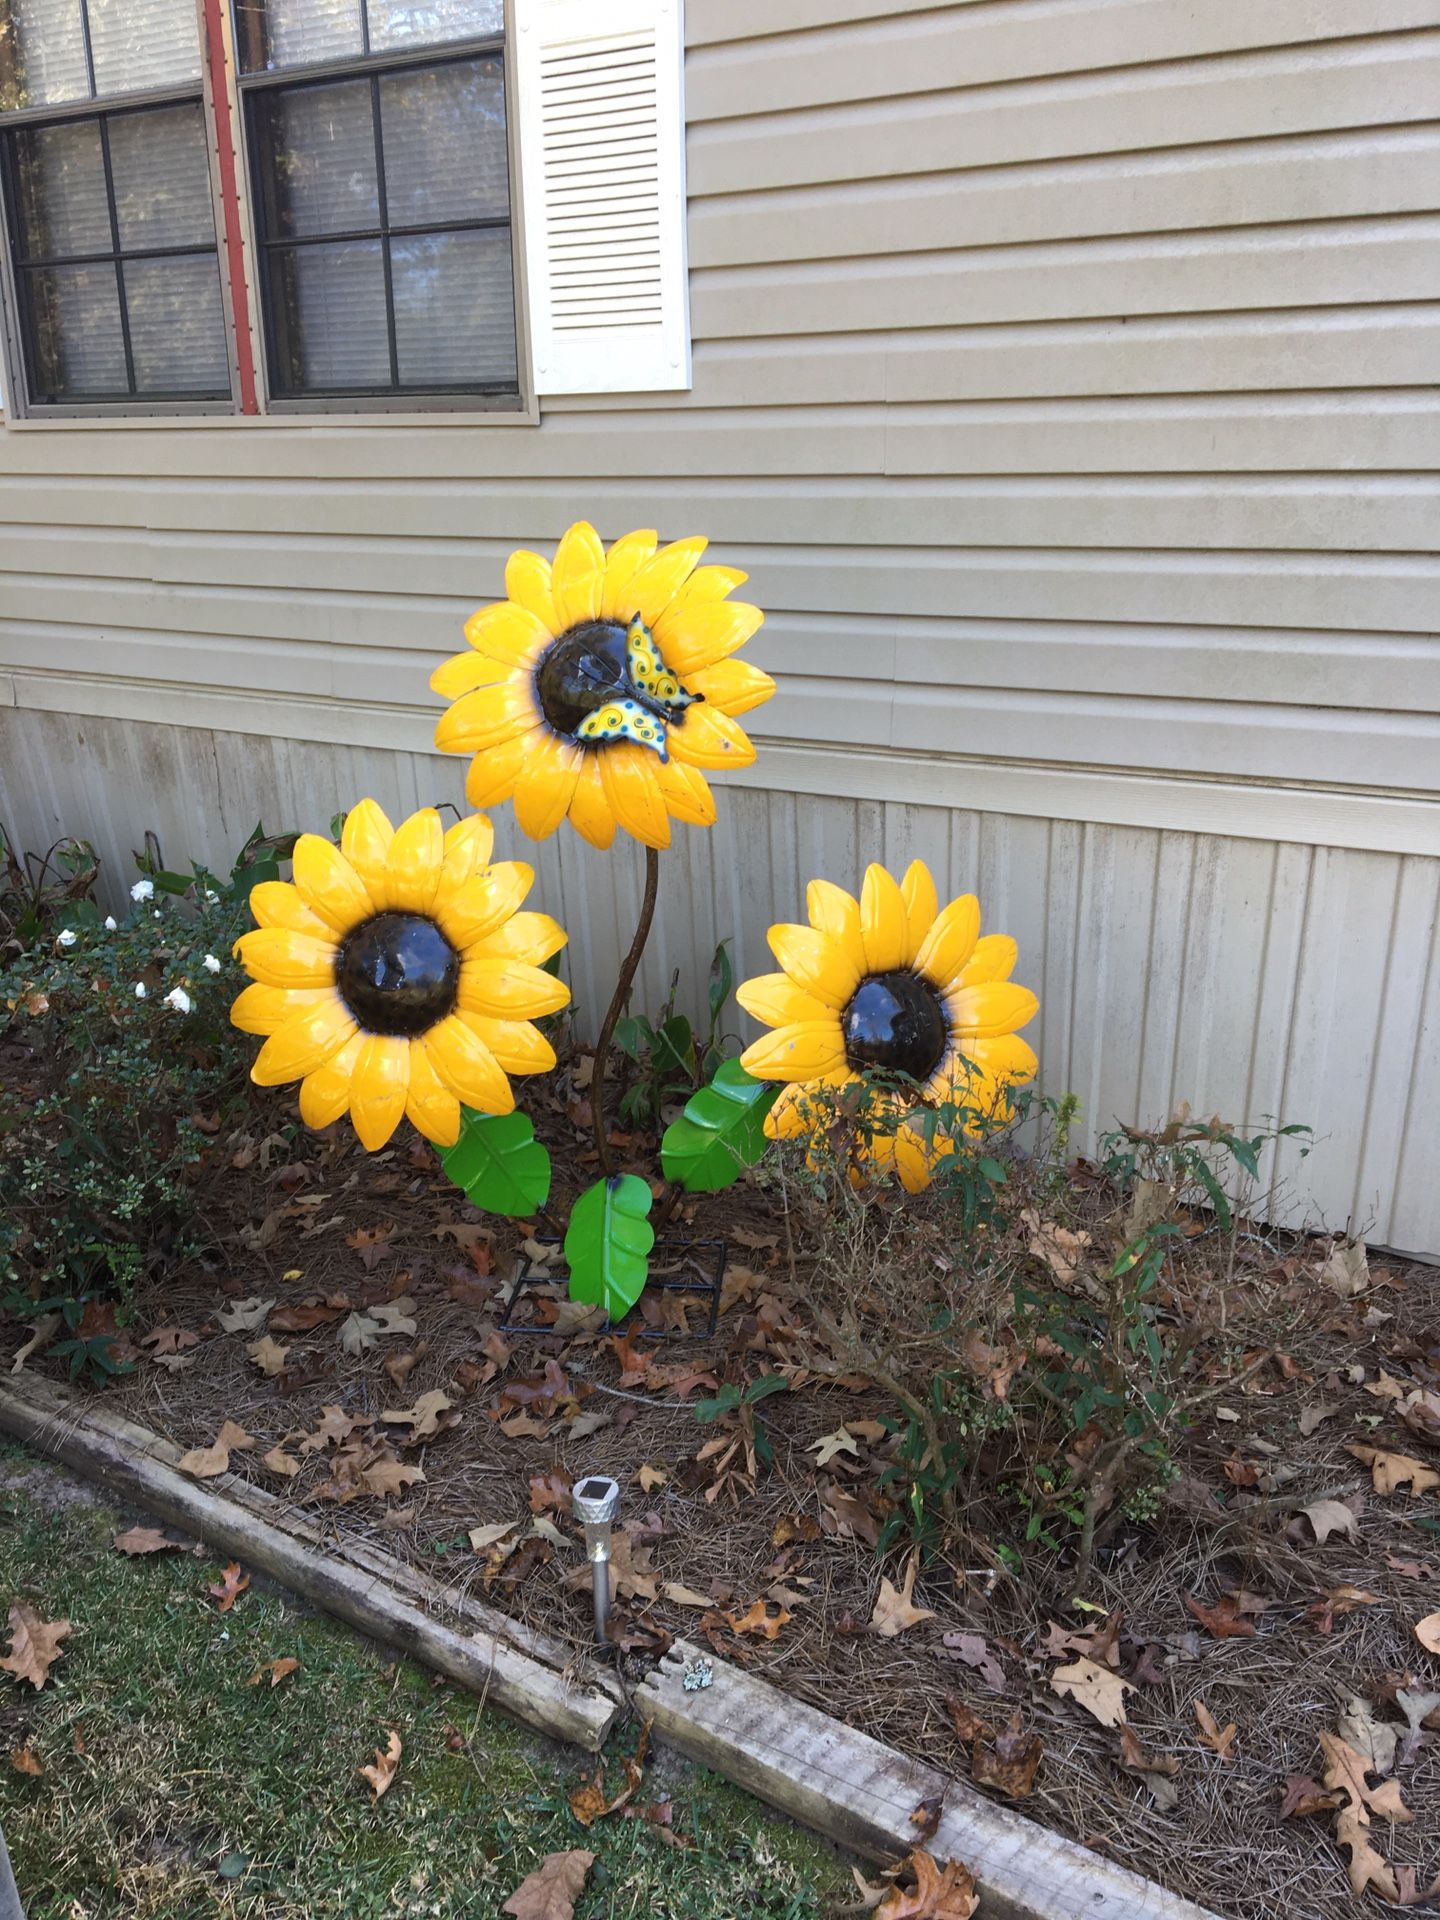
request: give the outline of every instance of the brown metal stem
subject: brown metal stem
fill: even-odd
[[[634,978],[650,932],[656,904],[659,867],[657,850],[647,847],[645,883],[640,913],[632,943],[618,975],[616,985],[597,1040],[590,1093],[596,1149],[601,1175],[608,1178],[611,1172],[605,1110],[605,1088],[608,1060],[614,1029],[628,1001]]]

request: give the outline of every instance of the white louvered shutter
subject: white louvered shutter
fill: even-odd
[[[539,395],[687,389],[691,380],[685,213],[682,0],[514,0],[527,287],[535,385]]]

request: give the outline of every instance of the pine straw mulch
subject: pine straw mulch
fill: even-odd
[[[1440,1466],[1440,1453],[1400,1425],[1391,1386],[1440,1385],[1440,1274],[1421,1266],[1373,1270],[1367,1292],[1344,1301],[1318,1287],[1313,1251],[1258,1232],[1244,1242],[1224,1310],[1249,1378],[1209,1401],[1175,1457],[1182,1474],[1151,1524],[1125,1524],[1095,1559],[1087,1612],[1067,1606],[1066,1563],[1037,1545],[1016,1578],[987,1562],[922,1568],[913,1600],[934,1613],[890,1639],[870,1630],[883,1576],[903,1585],[904,1553],[878,1564],[872,1545],[884,1394],[792,1370],[792,1387],[756,1408],[775,1458],[754,1472],[734,1418],[702,1426],[693,1406],[717,1388],[792,1363],[806,1348],[808,1262],[774,1200],[748,1184],[699,1204],[689,1232],[725,1235],[731,1248],[724,1308],[715,1337],[497,1336],[504,1281],[530,1228],[473,1215],[420,1142],[367,1160],[343,1125],[332,1140],[298,1136],[281,1101],[261,1103],[248,1133],[223,1139],[204,1193],[208,1227],[223,1255],[173,1272],[126,1331],[137,1363],[106,1402],[190,1449],[235,1420],[257,1441],[231,1467],[418,1566],[569,1641],[583,1663],[590,1644],[588,1576],[562,1497],[570,1476],[608,1472],[625,1488],[620,1616],[628,1675],[638,1679],[669,1635],[703,1640],[793,1694],[938,1767],[965,1777],[971,1763],[950,1702],[1000,1728],[1016,1707],[1044,1745],[1039,1774],[1020,1811],[1236,1920],[1340,1920],[1380,1906],[1351,1894],[1331,1815],[1281,1818],[1286,1779],[1322,1773],[1321,1744],[1356,1695],[1403,1732],[1395,1688],[1440,1689],[1440,1662],[1416,1644],[1413,1623],[1440,1607],[1436,1494],[1379,1496],[1347,1442],[1388,1446]],[[1077,1651],[1045,1652],[1058,1627],[1133,1680],[1128,1721],[1147,1753],[1175,1765],[1168,1809],[1121,1762],[1119,1736],[1052,1691],[1048,1675]],[[1414,1824],[1374,1823],[1374,1845],[1426,1885],[1440,1869],[1440,1737],[1428,1735],[1397,1775]],[[542,1125],[557,1146],[555,1219],[592,1175],[582,1133],[557,1107]],[[964,1498],[971,1539],[1018,1538],[1015,1509],[981,1477]],[[351,1312],[401,1299],[401,1328],[348,1355],[340,1338]],[[1207,1606],[1237,1592],[1254,1634],[1216,1638],[1186,1607],[1187,1594]],[[1356,1525],[1318,1545],[1296,1510],[1320,1496],[1349,1503]],[[448,1397],[435,1436],[406,1444],[409,1425],[379,1419],[431,1391]],[[377,1455],[422,1471],[388,1498],[364,1491],[365,1461]],[[1229,1764],[1199,1738],[1195,1701],[1238,1730]],[[356,1422],[338,1446],[301,1450],[330,1406]],[[287,1348],[285,1372],[268,1378],[246,1354],[266,1333]],[[857,1444],[817,1470],[815,1443],[845,1423]],[[944,1644],[955,1633],[982,1636],[991,1659],[976,1669]],[[226,1332],[218,1318],[250,1300],[276,1302],[254,1325]],[[512,1520],[517,1529],[494,1549],[472,1550],[469,1531]],[[262,1462],[282,1442],[302,1469],[287,1481]],[[1348,1584],[1370,1597],[1358,1603],[1323,1601]],[[1299,1416],[1320,1406],[1327,1414],[1305,1434]],[[311,1330],[283,1331],[285,1318],[317,1319]]]

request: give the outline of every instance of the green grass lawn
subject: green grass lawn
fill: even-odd
[[[49,1621],[66,1615],[74,1628],[42,1692],[0,1673],[0,1816],[30,1920],[191,1920],[191,1916],[234,1915],[253,1920],[431,1920],[492,1915],[548,1852],[583,1846],[597,1853],[575,1920],[802,1920],[832,1914],[854,1898],[853,1881],[820,1844],[715,1777],[670,1761],[652,1769],[636,1799],[642,1806],[673,1798],[671,1836],[648,1820],[611,1815],[585,1832],[568,1810],[585,1758],[517,1729],[467,1695],[272,1592],[249,1590],[223,1615],[206,1592],[220,1564],[182,1552],[132,1560],[112,1550],[116,1516],[95,1506],[61,1502],[13,1453],[0,1462],[0,1611],[24,1599]],[[395,1728],[404,1750],[394,1785],[376,1805],[356,1771]],[[246,1684],[258,1668],[289,1657],[301,1664],[276,1687]],[[38,1778],[16,1770],[12,1752],[29,1747],[45,1769]],[[616,1737],[615,1753],[634,1752],[635,1727]],[[613,1791],[622,1784],[618,1759],[610,1766]]]

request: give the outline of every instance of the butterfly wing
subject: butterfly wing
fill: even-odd
[[[636,701],[621,698],[610,702],[585,717],[576,731],[577,740],[596,744],[621,738],[625,738],[656,751],[662,761],[668,761],[665,724],[642,707]]]
[[[640,616],[636,615],[630,622],[626,635],[627,667],[634,686],[677,713],[692,704],[699,697],[686,692],[675,674],[665,666],[651,635]]]

